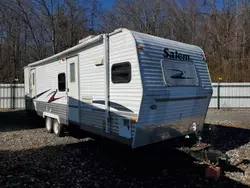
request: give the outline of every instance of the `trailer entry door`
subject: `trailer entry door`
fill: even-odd
[[[67,76],[68,94],[68,118],[69,122],[75,123],[79,123],[79,88],[78,81],[79,83],[78,76],[78,56],[74,56],[74,57],[67,58]]]

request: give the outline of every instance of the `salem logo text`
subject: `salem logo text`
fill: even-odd
[[[164,52],[163,56],[166,58],[180,60],[188,61],[190,60],[190,56],[186,54],[179,53],[178,51],[172,52],[170,52],[168,48],[164,48]]]

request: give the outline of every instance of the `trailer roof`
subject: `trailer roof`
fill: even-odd
[[[50,61],[62,58],[74,52],[75,51],[79,50],[82,48],[99,41],[102,39],[104,34],[102,34],[95,36],[87,37],[84,39],[80,40],[79,44],[76,45],[70,48],[60,52],[54,55],[27,65],[26,67],[31,67],[39,65],[47,62]],[[177,41],[172,40],[165,38],[155,36],[144,33],[139,33],[141,32],[134,31],[124,28],[119,28],[110,33],[107,34],[110,36],[111,36],[124,31],[131,32],[132,34],[134,33],[138,33],[141,35],[167,40],[168,42],[179,46],[183,46],[185,48],[192,48],[197,50],[204,54],[204,58],[205,56],[203,50],[198,46],[197,45],[193,45]]]
[[[102,39],[103,38],[103,34],[96,36],[90,39],[80,43],[68,49],[58,53],[54,55],[38,61],[27,65],[27,66],[31,66],[30,67],[42,64],[51,60],[58,59],[64,57],[66,57],[64,56],[80,49],[89,45]]]

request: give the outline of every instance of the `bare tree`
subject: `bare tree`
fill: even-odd
[[[112,31],[117,28],[122,27],[163,37],[184,42],[198,45],[202,47],[206,53],[208,65],[212,76],[212,80],[216,81],[219,77],[223,77],[223,81],[249,81],[250,77],[248,73],[250,66],[248,62],[250,58],[250,3],[246,0],[224,0],[219,2],[214,0],[116,0],[112,8],[107,9],[101,8],[102,1],[96,0],[36,0],[32,1],[26,0],[0,0],[0,82],[12,82],[16,76],[21,80],[23,79],[23,72],[21,68],[28,63],[44,58],[76,45],[80,39],[89,35]]]

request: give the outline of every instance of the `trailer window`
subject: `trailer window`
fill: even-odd
[[[70,66],[70,82],[75,82],[75,63],[71,63]]]
[[[113,84],[114,83],[129,83],[131,80],[131,64],[128,62],[124,62],[122,63],[113,64],[112,66],[112,70],[111,75]]]
[[[193,62],[169,60],[162,60],[161,62],[163,77],[164,81],[167,86],[198,86],[199,84],[198,76],[196,70],[195,66]]]
[[[36,74],[32,73],[32,85],[35,85],[35,75]]]
[[[65,73],[61,73],[59,74],[58,75],[58,90],[61,91],[65,91],[66,89]]]

